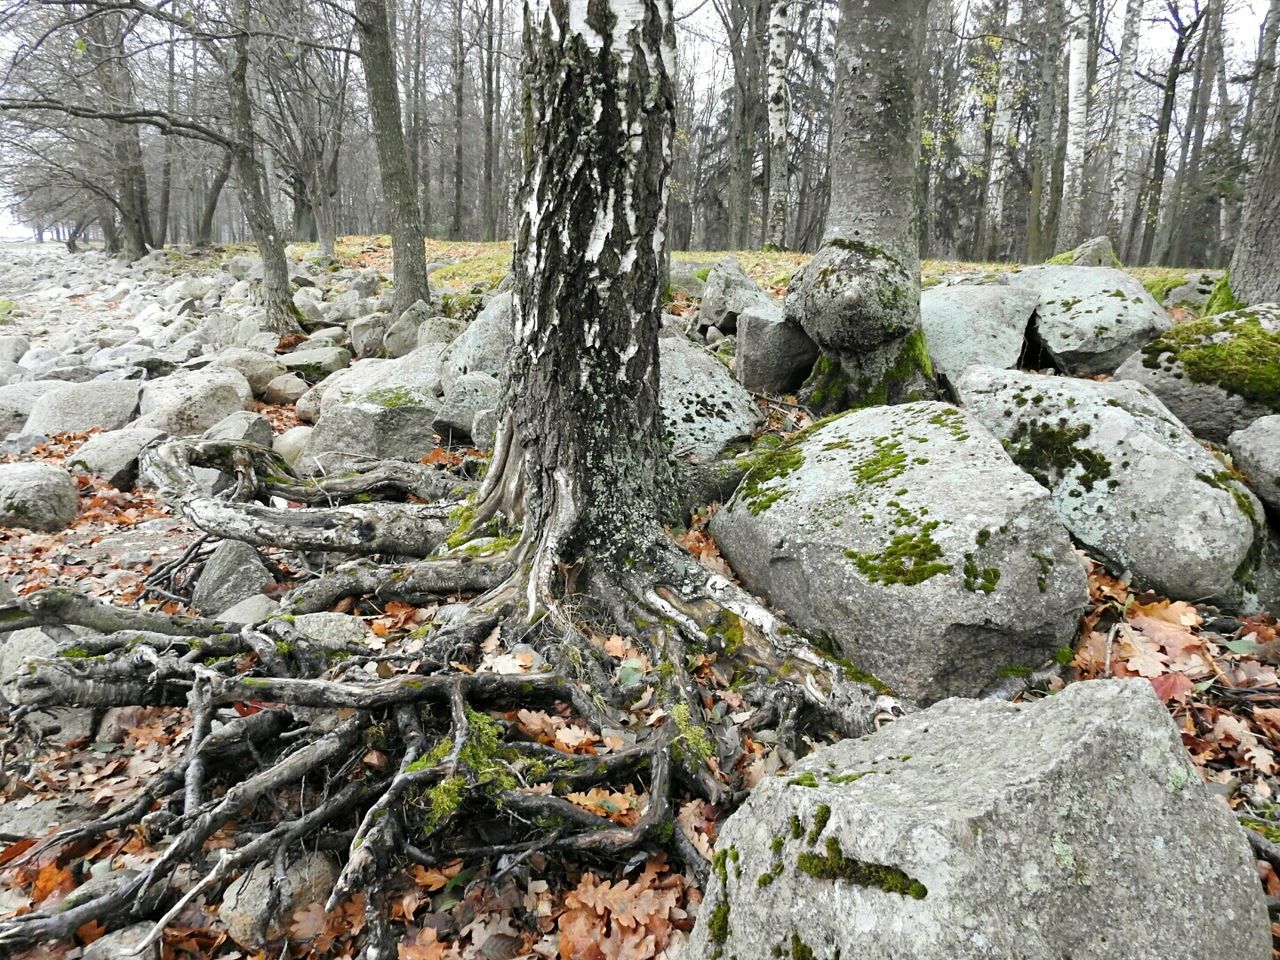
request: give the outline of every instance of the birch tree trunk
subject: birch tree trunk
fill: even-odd
[[[1066,145],[1062,197],[1056,245],[1059,250],[1071,249],[1082,241],[1083,217],[1085,198],[1085,166],[1088,131],[1088,13],[1085,0],[1073,0],[1071,7],[1066,133]]]
[[[768,59],[767,67],[768,75],[769,181],[768,197],[769,201],[765,245],[767,249],[784,250],[789,205],[788,134],[790,100],[787,71],[789,0],[772,0],[770,11]]]
[[[1128,0],[1117,67],[1117,81],[1113,113],[1114,135],[1111,146],[1108,215],[1108,234],[1116,251],[1123,251],[1126,234],[1128,200],[1133,193],[1135,165],[1134,149],[1137,139],[1139,116],[1136,101],[1137,74],[1136,69],[1144,0]]]
[[[657,334],[660,323],[668,178],[674,132],[674,30],[670,0],[554,0],[547,6],[525,5],[524,181],[517,204],[521,213],[514,258],[514,349],[508,361],[505,442],[499,444],[491,469],[489,489],[509,512],[525,514],[525,532],[538,538],[530,588],[547,588],[553,565],[564,556],[618,563],[652,540],[660,496],[670,485],[669,456],[659,411]]]
[[[982,232],[985,248],[979,253],[986,260],[1003,259],[1009,255],[1009,244],[1003,233],[1004,217],[1004,204],[1010,171],[1010,154],[1014,145],[1010,142],[1013,131],[1013,102],[1016,80],[1016,49],[1007,36],[1016,34],[1021,24],[1021,0],[1009,0],[1005,15],[1004,36],[1001,42],[998,61],[999,80],[991,130],[991,160],[988,169],[984,210],[985,223]]]
[[[1264,91],[1259,118],[1260,149],[1256,155],[1244,206],[1239,237],[1229,268],[1230,288],[1236,299],[1248,304],[1280,301],[1280,83],[1272,76],[1270,90]]]
[[[424,241],[415,185],[409,169],[385,0],[356,0],[357,25],[361,39],[361,52],[384,197],[390,213],[393,251],[394,296],[391,314],[398,316],[419,300],[429,302]]]
[[[823,352],[804,391],[809,402],[823,411],[851,405],[892,402],[921,394],[930,387],[931,371],[920,328],[918,211],[914,193],[920,147],[920,98],[928,0],[843,0],[837,32],[831,143],[831,199],[823,243],[811,262],[794,278],[786,300],[787,319],[802,326]]]

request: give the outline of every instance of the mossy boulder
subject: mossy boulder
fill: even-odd
[[[952,699],[888,725],[870,736],[820,748],[785,773],[764,779],[725,824],[717,839],[711,879],[686,956],[767,960],[780,957],[876,960],[1043,958],[1159,960],[1216,957],[1262,960],[1270,956],[1269,920],[1248,843],[1230,810],[1205,788],[1167,712],[1145,680],[1084,682],[1027,705]]]
[[[1168,314],[1135,277],[1121,270],[1108,267],[1085,267],[1047,265],[1027,268],[1008,274],[1008,282],[1013,287],[1032,291],[1038,296],[1035,331],[1040,343],[1058,370],[1076,375],[1093,375],[1111,372],[1144,343],[1166,330],[1171,324]]]
[[[886,251],[859,241],[836,240],[827,242],[791,279],[785,303],[786,320],[800,327],[819,348],[828,369],[815,369],[802,394],[817,410],[826,411],[932,396],[932,370],[924,350],[920,322],[920,290],[918,269]],[[922,360],[905,369],[904,362],[918,353]]]
[[[1249,607],[1262,535],[1262,508],[1251,492],[1218,462],[1149,390],[1131,381],[1100,382],[974,366],[955,384],[959,398],[971,415],[1003,442],[1015,462],[1050,492],[1053,508],[1074,537],[1118,572],[1129,571],[1140,585],[1179,598],[1211,599],[1228,607]]]
[[[920,402],[850,412],[760,455],[733,498],[712,520],[712,530],[725,556],[748,588],[764,596],[809,634],[829,636],[834,653],[908,698],[927,702],[951,695],[976,696],[1009,667],[1038,667],[1074,635],[1076,619],[1088,600],[1085,580],[1065,530],[1054,515],[1046,491],[1017,469],[994,439],[962,411],[943,403]]]
[[[1144,345],[1118,368],[1115,376],[1140,382],[1158,396],[1197,436],[1222,445],[1233,431],[1241,430],[1260,417],[1280,412],[1280,304],[1266,304],[1179,323]]]
[[[1112,243],[1107,236],[1098,236],[1085,241],[1073,249],[1054,256],[1046,262],[1050,265],[1097,266],[1120,268],[1122,265],[1114,250]]]

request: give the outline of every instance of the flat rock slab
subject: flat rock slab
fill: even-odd
[[[827,635],[851,663],[909,699],[927,702],[954,695],[977,695],[1004,672],[1037,668],[1070,643],[1088,597],[1085,577],[1064,527],[1054,514],[1047,492],[1016,466],[986,430],[959,409],[943,403],[921,402],[851,412],[760,458],[710,527],[723,553],[747,587],[781,609],[794,624],[816,636]]]
[[[1019,465],[1051,491],[1052,506],[1075,538],[1118,570],[1131,572],[1141,583],[1171,597],[1208,598],[1235,608],[1246,602],[1263,532],[1261,503],[1217,461],[1148,389],[1130,381],[1099,382],[974,366],[955,384],[964,407],[1002,442]]]
[[[1038,336],[1059,370],[1078,375],[1092,375],[1112,372],[1135,350],[1168,328],[1171,322],[1166,312],[1134,277],[1124,271],[1108,267],[1062,266],[1047,265],[1027,268],[1007,274],[1008,283],[1015,288],[1032,290],[1039,297],[1036,311]]]
[[[1006,368],[1016,367],[1023,351],[1027,327],[1039,301],[1038,295],[1032,290],[998,284],[955,284],[927,288],[921,293],[921,322],[930,356],[937,370],[954,381],[968,366],[977,363]]]
[[[1243,429],[1260,417],[1280,413],[1280,304],[1266,304],[1178,324],[1131,355],[1115,372],[1117,379],[1131,379],[1148,387],[1195,435],[1221,445],[1232,432]]]
[[[1271,956],[1269,920],[1248,842],[1227,806],[1210,795],[1188,758],[1174,724],[1146,680],[1084,682],[1029,705],[950,699],[865,737],[816,750],[785,774],[765,779],[727,822],[717,840],[716,868],[685,956],[766,960],[781,956],[875,960],[1030,958],[1125,960],[1263,960]]]
[[[141,385],[135,381],[97,381],[69,384],[41,395],[33,405],[23,432],[48,435],[63,433],[76,433],[98,428],[109,431],[123,427],[133,419],[138,408]]]

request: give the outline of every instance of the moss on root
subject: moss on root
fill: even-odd
[[[1229,275],[1224,274],[1215,284],[1206,302],[1202,316],[1209,317],[1222,313],[1236,311],[1244,308],[1246,304],[1236,298],[1231,289]]]

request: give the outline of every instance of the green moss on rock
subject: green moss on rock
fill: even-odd
[[[919,900],[927,897],[927,889],[923,883],[911,877],[899,868],[857,860],[844,855],[837,837],[829,837],[826,842],[826,854],[822,855],[806,851],[798,855],[796,866],[800,871],[818,879],[853,883],[860,886],[877,888],[887,892],[909,897]]]
[[[1142,348],[1144,367],[1173,373],[1182,372],[1194,382],[1212,384],[1228,392],[1280,412],[1280,334],[1264,329],[1257,314],[1246,309],[1209,316],[1175,326]]]

